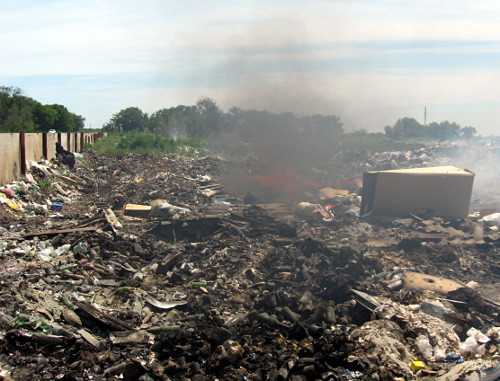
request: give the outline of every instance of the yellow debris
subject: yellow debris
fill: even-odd
[[[4,203],[8,205],[12,210],[17,211],[21,208],[20,207],[16,201],[12,200],[5,200]]]
[[[425,369],[426,367],[425,363],[422,361],[412,361],[410,365],[411,369],[415,372],[419,371],[420,370]]]

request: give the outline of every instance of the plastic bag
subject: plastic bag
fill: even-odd
[[[423,335],[419,335],[416,340],[415,343],[425,360],[429,360],[432,358],[433,354],[433,349],[427,337]]]

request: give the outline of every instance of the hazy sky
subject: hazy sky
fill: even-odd
[[[387,1],[383,0],[221,1],[116,0],[14,1],[0,0],[0,85],[20,87],[26,95],[46,104],[59,103],[86,119],[86,127],[100,127],[123,108],[135,106],[148,113],[181,104],[192,105],[202,96],[214,98],[225,112],[234,105],[244,109],[265,109],[275,112],[291,111],[297,114],[334,114],[340,116],[347,130],[364,128],[370,131],[379,131],[406,115],[424,123],[424,107],[427,107],[427,122],[454,121],[462,126],[473,125],[483,135],[500,134],[500,2],[496,0]]]

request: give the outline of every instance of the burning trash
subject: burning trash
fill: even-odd
[[[415,153],[376,154],[340,152],[334,159],[349,158],[342,165],[322,167],[273,165],[266,169],[254,162],[236,165],[233,172],[223,171],[229,165],[222,158],[127,154],[113,159],[87,152],[72,172],[45,161],[32,166],[25,180],[2,187],[0,258],[1,262],[0,351],[0,374],[6,379],[39,379],[208,380],[411,380],[425,377],[457,379],[472,372],[485,377],[498,374],[500,307],[498,288],[500,238],[491,217],[468,215],[473,173],[452,168],[386,172],[377,167],[413,162],[416,166],[438,156],[432,149]],[[360,195],[361,175],[368,169],[375,169],[365,178],[362,201]],[[384,211],[404,215],[397,217],[377,214]],[[12,208],[8,202],[13,200],[20,208]],[[372,212],[372,218],[358,217]]]

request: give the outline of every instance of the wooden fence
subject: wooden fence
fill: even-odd
[[[33,161],[37,162],[43,159],[50,160],[56,157],[56,142],[58,142],[67,150],[74,152],[80,152],[83,148],[85,144],[93,144],[99,139],[107,135],[106,133],[22,133],[0,133],[0,186],[19,179],[25,174],[29,167],[29,163]]]

